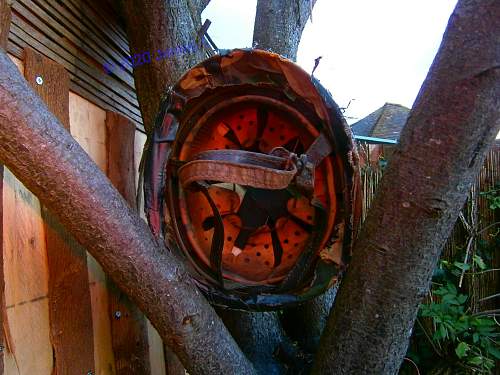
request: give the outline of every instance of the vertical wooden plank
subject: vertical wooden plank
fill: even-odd
[[[138,374],[151,374],[149,358],[148,335],[146,320],[140,310],[129,300],[127,296],[118,289],[111,280],[108,280],[110,295],[109,305],[111,318],[111,329],[113,349],[117,375]],[[131,206],[135,208],[135,178],[134,149],[135,126],[132,122],[121,115],[107,111],[106,120],[107,175],[113,184]]]
[[[166,375],[166,361],[165,359],[163,342],[159,334],[149,321],[147,319],[148,332],[149,352],[151,371],[151,375]]]
[[[139,186],[139,177],[140,171],[139,173],[140,164],[144,147],[146,142],[147,136],[143,133],[136,130],[135,135],[134,151],[135,173],[135,180],[136,186]],[[140,216],[146,220],[143,214],[143,210],[140,206],[139,211]],[[142,195],[142,191],[138,193]]]
[[[69,75],[65,69],[60,65],[30,48],[24,48],[24,75],[26,80],[32,87],[35,92],[40,96],[47,106],[50,111],[56,116],[65,128],[69,131],[70,127],[69,120]]]
[[[0,375],[3,375],[4,371],[4,360],[5,336],[4,332],[9,329],[6,323],[5,318],[7,316],[4,290],[5,292],[5,286],[3,264],[3,187],[4,169],[3,165],[0,165],[0,329]],[[0,48],[6,49],[7,47],[8,34],[10,29],[11,16],[10,7],[6,0],[0,0]]]
[[[135,142],[135,127],[131,121],[123,116],[113,112],[106,111],[106,139],[107,161],[107,176],[116,188],[122,195],[131,207],[135,207],[135,196],[136,192],[135,185],[135,150],[134,146]]]
[[[92,312],[94,341],[95,375],[115,375],[115,363],[112,349],[111,328],[109,313],[109,301],[106,277],[101,267],[91,255],[87,253],[90,291],[92,302]],[[78,95],[71,93],[69,97],[71,132],[73,136],[105,174],[107,168],[105,140],[106,136],[106,128],[105,124],[106,112]]]
[[[3,266],[3,187],[4,169],[3,165],[0,165],[0,330],[0,375],[3,375],[4,371],[4,364],[5,336],[4,332],[9,328],[5,321],[5,317],[7,316],[6,310],[5,299],[4,290],[5,292],[5,286]]]
[[[3,198],[4,218],[3,216],[5,294],[8,322],[11,340],[8,346],[9,351],[5,353],[5,373],[10,375],[19,374],[51,374],[53,367],[53,354],[50,339],[49,309],[48,302],[48,269],[44,230],[39,200],[6,168],[4,174]]]
[[[47,295],[48,291],[48,271],[44,235],[39,202],[9,170],[5,168],[3,184],[3,246],[6,314],[4,318],[3,326],[5,335],[4,372],[9,375],[20,374],[50,374],[53,368],[53,358],[49,330],[49,312]],[[10,56],[22,74],[24,71],[23,61]]]
[[[86,251],[78,245],[74,239],[65,230],[48,210],[42,207],[42,215],[44,223],[49,273],[49,283],[48,287],[50,327],[51,337],[54,353],[56,374],[85,374],[94,372],[94,357],[91,301],[88,280],[88,275]],[[47,105],[50,111],[56,115],[66,129],[70,131],[69,110],[69,75],[63,67],[30,49],[25,49],[25,78]]]
[[[11,20],[11,13],[10,6],[7,0],[0,0],[0,48],[6,49]]]
[[[157,331],[146,318],[148,331],[149,354],[149,358],[151,370],[151,375],[166,375],[166,365],[164,349],[162,340]],[[139,188],[140,173],[139,168],[145,143],[147,138],[145,134],[136,130],[135,132],[134,153],[135,163],[134,167],[135,171],[135,185]],[[143,199],[139,199],[140,206],[138,208],[140,217],[145,220],[143,205]],[[142,195],[142,189],[137,193]]]

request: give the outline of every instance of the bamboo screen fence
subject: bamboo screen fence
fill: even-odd
[[[484,193],[500,188],[500,144],[498,140],[492,148],[487,157],[479,175],[469,194],[468,199],[454,228],[443,250],[442,259],[452,262],[457,261],[470,264],[471,268],[462,274],[462,285],[471,297],[471,306],[474,312],[493,310],[498,307],[498,298],[486,298],[500,292],[500,255],[498,251],[493,251],[491,259],[487,259],[490,264],[489,270],[481,271],[472,261],[475,255],[481,253],[481,245],[483,241],[489,240],[500,232],[500,215],[497,210],[491,210],[490,203]],[[385,162],[379,145],[375,146],[359,141],[358,147],[362,160],[367,160],[361,168],[361,173],[363,193],[363,220],[365,219],[370,206],[376,194],[377,188],[382,178]],[[457,255],[465,251],[467,258],[457,259]]]

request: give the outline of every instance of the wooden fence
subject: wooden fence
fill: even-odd
[[[165,374],[165,362],[161,338],[143,315],[114,285],[91,255],[82,249],[39,202],[9,170],[5,168],[0,212],[3,216],[3,265],[5,288],[5,299],[3,307],[3,343],[0,357],[3,361],[0,372],[11,375],[54,374],[110,375],[115,374]],[[136,124],[127,117],[101,108],[70,90],[70,76],[64,67],[30,49],[25,49],[21,59],[10,56],[29,83],[65,127],[110,179],[130,204],[134,207],[138,165],[146,137],[136,129]]]

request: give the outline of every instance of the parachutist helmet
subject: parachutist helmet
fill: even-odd
[[[272,53],[258,50],[235,50],[209,58],[191,69],[170,89],[164,99],[146,150],[144,182],[146,216],[154,233],[167,239],[170,248],[176,249],[187,261],[192,276],[198,286],[212,303],[240,309],[264,310],[300,303],[321,293],[334,284],[349,261],[352,241],[359,215],[357,159],[349,127],[329,93],[313,78],[292,62]]]

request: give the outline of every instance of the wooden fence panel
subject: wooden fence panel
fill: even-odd
[[[112,349],[111,328],[109,313],[109,294],[106,277],[101,267],[91,255],[87,253],[90,291],[92,303],[92,312],[94,343],[95,375],[115,375],[115,362]],[[106,148],[105,144],[106,130],[105,124],[106,112],[97,106],[77,95],[70,92],[69,100],[70,104],[70,114],[71,132],[73,136],[105,174],[107,167]]]
[[[149,353],[149,358],[151,370],[151,375],[164,375],[167,373],[166,368],[166,362],[162,340],[157,331],[147,319],[146,319],[148,331]],[[135,131],[134,154],[135,184],[138,188],[139,186],[138,193],[142,195],[142,193],[139,169],[143,151],[146,140],[146,136],[143,132]],[[142,196],[139,196],[138,203],[139,201],[139,214],[145,221],[144,211],[142,201],[143,201]]]
[[[48,272],[43,224],[40,205],[36,197],[20,183],[9,170],[5,168],[3,184],[3,249],[6,311],[3,327],[6,334],[6,341],[4,355],[4,370],[6,374],[52,374],[53,358],[50,338],[48,296]],[[12,57],[22,74],[25,70],[22,61]]]
[[[42,215],[44,222],[49,273],[49,295],[51,338],[54,350],[55,370],[57,374],[73,374],[94,372],[92,313],[88,279],[87,258],[86,253],[47,210],[42,207]],[[66,129],[70,131],[69,110],[69,76],[63,67],[29,49],[25,49],[25,78],[47,105],[50,111],[56,115]]]
[[[142,369],[129,372],[139,374],[149,367],[151,375],[165,375],[165,363],[162,341],[155,330],[144,317],[140,324],[141,332],[139,350],[131,345],[113,353],[113,312],[118,311],[114,305],[105,274],[95,260],[87,254],[87,275],[81,271],[78,276],[66,277],[71,272],[57,274],[57,269],[61,270],[64,259],[47,259],[46,237],[49,245],[57,240],[61,241],[57,247],[70,245],[71,251],[79,248],[50,222],[43,224],[42,211],[38,200],[6,169],[2,202],[4,206],[3,233],[7,309],[4,330],[10,339],[6,339],[4,354],[4,366],[0,366],[0,375],[3,367],[6,374],[33,374],[48,375],[81,373],[85,375],[94,368],[94,375],[111,375],[120,373],[121,364],[136,361],[135,356],[139,356]],[[109,171],[108,156],[110,146],[106,147],[106,111],[71,91],[69,97],[69,121],[71,134],[104,172]],[[35,88],[36,77],[41,75],[44,82],[41,87],[49,91],[41,94],[64,124],[68,125],[68,106],[53,100],[64,91],[68,92],[66,87],[56,88],[50,85],[50,73],[42,71],[38,63],[30,65],[27,56],[26,75]],[[78,340],[80,357],[75,357],[72,370],[61,370],[61,359],[71,356],[73,344],[61,349],[58,345],[64,341],[63,334],[56,338],[55,326],[67,327],[74,323],[77,330],[91,327],[86,340]],[[145,136],[136,130],[125,137],[136,141],[123,150],[129,160],[127,181],[132,180],[126,195],[134,195],[133,187],[137,185],[137,171]],[[49,299],[49,287],[54,291],[59,286],[66,285],[73,289],[75,281],[80,285],[82,280],[88,282],[87,297],[75,298],[76,292],[72,291],[69,296],[64,294],[67,310],[56,308],[60,316],[55,318],[52,301],[61,306],[61,301],[54,297]],[[75,307],[81,307],[81,302],[90,296],[91,305],[90,322],[88,313],[85,324],[77,325],[83,321],[68,312]],[[71,261],[85,268],[84,258],[73,254]],[[22,61],[10,56],[23,73],[24,65]],[[94,362],[90,367],[80,363],[93,356]],[[121,140],[114,137],[113,147],[120,148]],[[124,337],[132,337],[136,334],[123,329]],[[65,73],[59,72],[56,76],[58,80]],[[74,333],[73,338],[83,337]],[[119,306],[120,312],[126,311]],[[24,57],[24,50],[19,55]]]
[[[3,221],[5,294],[8,324],[11,340],[6,346],[8,350],[5,354],[5,373],[10,375],[19,374],[50,374],[53,366],[53,359],[52,348],[50,340],[48,294],[48,271],[43,222],[41,218],[41,208],[37,198],[18,181],[10,171],[5,169],[3,199],[4,211]]]
[[[145,318],[138,308],[129,300],[127,296],[116,287],[112,280],[108,280],[109,289],[111,324],[113,349],[117,375],[140,374],[151,374],[149,359],[148,332]],[[136,202],[134,150],[135,132],[135,125],[123,116],[107,111],[106,122],[107,135],[106,139],[107,153],[107,174],[112,183],[122,195],[132,208],[135,208]]]
[[[0,375],[3,375],[4,371],[4,359],[5,339],[5,335],[3,327],[8,325],[4,322],[6,315],[5,294],[5,286],[3,264],[3,188],[4,166],[0,164],[0,329]],[[6,0],[0,0],[0,48],[6,49],[11,20],[11,12],[10,7]]]

